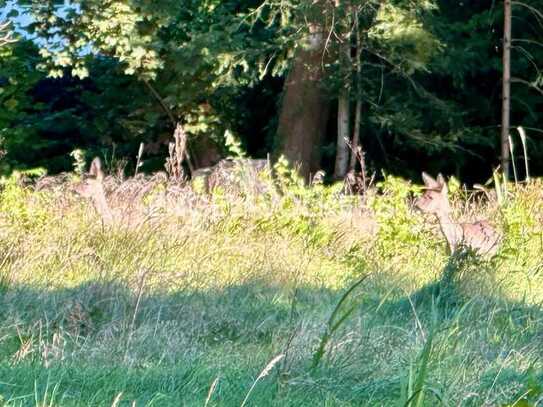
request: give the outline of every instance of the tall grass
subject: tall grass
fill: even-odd
[[[111,179],[109,200],[118,217],[113,225],[104,225],[89,203],[70,193],[66,182],[52,183],[38,191],[10,181],[0,191],[0,394],[6,406],[155,405],[278,405],[356,406],[361,405],[541,405],[543,376],[543,316],[542,235],[543,205],[540,180],[500,190],[500,199],[491,193],[476,195],[450,187],[457,219],[490,218],[504,235],[497,257],[485,260],[466,254],[448,258],[444,240],[434,222],[410,211],[410,200],[418,188],[392,176],[363,198],[341,196],[341,186],[305,188],[286,172],[277,188],[254,194],[255,188],[219,189],[212,195],[142,177],[121,184]],[[123,222],[126,216],[139,218],[142,222]]]

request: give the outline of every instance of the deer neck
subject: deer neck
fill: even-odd
[[[100,215],[105,223],[110,223],[113,218],[111,210],[107,202],[103,185],[99,184],[95,189],[95,193],[92,194],[92,200],[96,210]]]
[[[435,214],[439,221],[441,230],[445,237],[449,245],[451,253],[455,251],[459,243],[462,238],[462,229],[460,225],[453,220],[451,216],[450,211],[441,211]]]

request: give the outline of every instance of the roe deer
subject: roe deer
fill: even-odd
[[[441,174],[435,179],[423,172],[422,175],[426,189],[423,195],[415,200],[415,207],[425,213],[435,214],[439,222],[441,230],[448,243],[451,254],[462,247],[466,247],[470,248],[480,255],[492,255],[496,253],[499,236],[495,229],[486,221],[480,221],[472,223],[456,223],[451,217],[452,210],[450,206],[447,193],[448,193],[446,182]]]
[[[103,184],[104,177],[104,173],[102,169],[102,164],[100,158],[96,157],[92,162],[88,173],[89,177],[79,184],[74,187],[75,192],[85,198],[90,198],[96,210],[102,218],[105,223],[111,223],[113,220],[112,212],[107,201]]]
[[[267,186],[259,179],[259,175],[269,169],[269,162],[265,159],[232,159],[228,158],[220,161],[214,166],[197,169],[192,174],[193,179],[201,178],[203,182],[205,191],[208,193],[212,192],[216,187],[222,187],[226,189],[235,190],[241,187],[252,187],[254,193],[258,193],[266,190]]]

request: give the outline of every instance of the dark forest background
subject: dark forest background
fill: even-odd
[[[293,161],[309,161],[307,171],[323,168],[330,177],[337,172],[338,120],[348,118],[348,134],[358,136],[369,173],[384,171],[416,179],[421,170],[458,176],[466,182],[486,181],[499,163],[500,145],[503,3],[483,0],[395,1],[277,2],[256,0],[179,2],[122,1],[52,2],[0,2],[2,20],[11,21],[14,41],[1,46],[0,58],[0,173],[7,174],[16,169],[43,167],[52,173],[72,170],[71,151],[81,148],[89,160],[96,155],[127,161],[127,171],[132,171],[140,143],[145,143],[143,171],[161,170],[176,121],[184,123],[196,167],[210,165],[229,153],[225,133],[234,136],[248,155],[256,158],[284,154]],[[530,169],[533,175],[543,175],[543,13],[538,0],[513,3],[511,134],[519,177],[524,177],[524,159],[517,126],[525,128]],[[311,144],[311,158],[298,151]]]

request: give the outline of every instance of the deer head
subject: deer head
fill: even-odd
[[[86,198],[93,198],[98,194],[103,193],[103,185],[104,173],[102,169],[102,164],[100,158],[96,156],[92,162],[89,170],[88,177],[82,182],[74,187],[75,192],[82,196]]]
[[[446,183],[442,175],[439,174],[436,180],[424,172],[423,171],[422,176],[425,186],[425,190],[422,196],[415,200],[414,206],[425,213],[429,213],[437,215],[443,215],[451,212],[447,194],[448,192]]]

